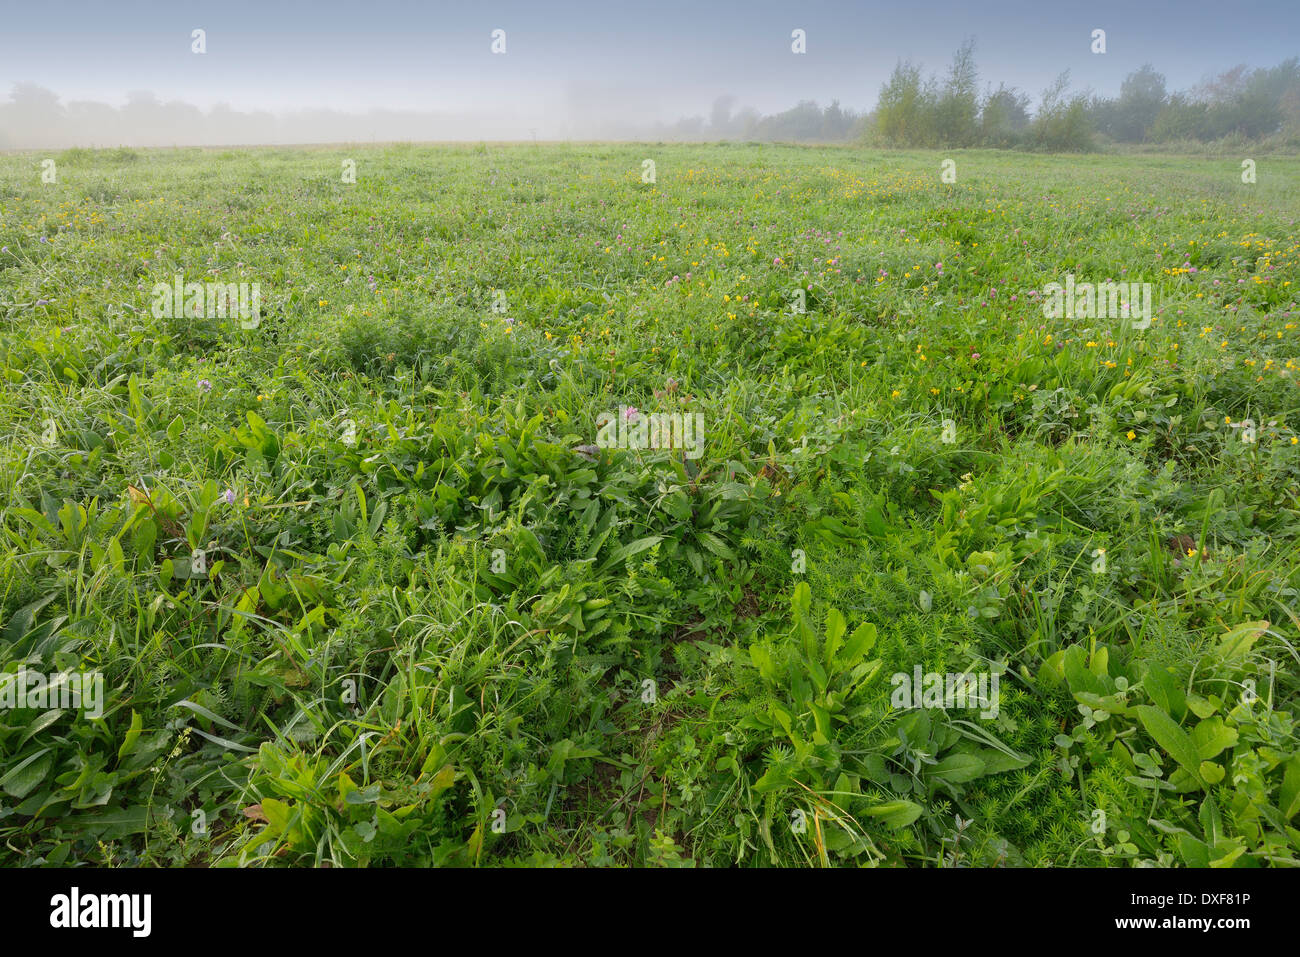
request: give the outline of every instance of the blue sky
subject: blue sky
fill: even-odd
[[[242,110],[320,107],[354,111],[378,107],[456,112],[511,112],[557,121],[564,116],[616,116],[625,120],[671,120],[684,114],[707,114],[713,98],[727,93],[765,113],[783,109],[804,98],[868,109],[898,59],[909,58],[940,73],[963,38],[974,36],[982,81],[1007,82],[1036,95],[1063,69],[1070,69],[1074,87],[1113,95],[1125,74],[1150,61],[1176,89],[1239,63],[1265,67],[1300,53],[1300,0],[1185,0],[1181,2],[965,2],[934,0],[914,4],[804,0],[796,2],[616,2],[439,2],[435,0],[322,0],[318,2],[143,0],[0,0],[0,97],[19,80],[46,86],[67,100],[92,99],[119,105],[135,89],[209,108],[220,101]],[[192,54],[190,34],[196,27],[207,31],[207,54]],[[807,30],[807,55],[790,53],[790,32]],[[1107,30],[1107,54],[1090,53],[1091,30]],[[490,32],[506,30],[507,55],[490,53]]]

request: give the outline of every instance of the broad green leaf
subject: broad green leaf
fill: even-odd
[[[266,819],[269,827],[276,833],[282,833],[288,824],[291,810],[289,803],[271,798],[264,798],[259,804],[263,815]]]
[[[1194,778],[1199,781],[1199,769],[1200,759],[1198,751],[1192,740],[1166,712],[1154,707],[1145,705],[1135,708],[1144,727],[1157,744]]]
[[[937,778],[949,783],[960,783],[975,779],[983,775],[985,771],[985,762],[974,755],[961,753],[951,755],[928,768],[926,772],[930,777]]]
[[[867,809],[865,813],[870,816],[882,818],[883,823],[888,827],[895,829],[907,826],[919,818],[923,811],[922,805],[906,800],[897,800],[880,804]]]
[[[1206,843],[1195,838],[1188,834],[1180,834],[1177,839],[1178,849],[1184,863],[1189,867],[1204,868],[1209,866],[1209,848]]]
[[[759,793],[766,793],[786,787],[790,781],[788,774],[785,770],[776,766],[772,766],[754,783],[754,790]]]
[[[1106,679],[1109,675],[1109,661],[1108,650],[1104,647],[1097,647],[1089,660],[1089,670],[1093,675],[1099,679]]]
[[[773,704],[769,706],[769,713],[773,719],[785,732],[788,736],[792,736],[792,726],[790,714],[784,709],[777,705]]]
[[[1102,694],[1105,690],[1101,685],[1096,676],[1089,671],[1086,665],[1086,652],[1082,646],[1075,644],[1066,649],[1062,661],[1064,676],[1069,688],[1072,693],[1087,692]]]
[[[1064,679],[1063,661],[1064,657],[1064,650],[1058,650],[1046,659],[1040,667],[1036,676],[1039,687],[1045,690],[1051,690],[1057,688]]]
[[[807,582],[800,582],[795,587],[792,593],[791,603],[793,612],[797,615],[801,613],[806,616],[810,614],[811,608],[811,589]]]
[[[129,728],[124,737],[123,742],[118,751],[118,757],[119,761],[131,753],[135,747],[142,731],[142,716],[133,709],[131,723]]]
[[[1246,852],[1246,847],[1243,845],[1236,845],[1225,851],[1218,857],[1212,859],[1209,863],[1209,867],[1214,868],[1228,868],[1233,866],[1234,862]],[[1218,847],[1214,849],[1218,852]]]
[[[453,785],[455,777],[455,770],[453,766],[449,764],[441,768],[430,780],[430,785],[429,798],[432,799]]]
[[[847,624],[843,615],[839,610],[832,608],[828,614],[826,624],[826,636],[824,650],[824,660],[828,670],[833,669],[836,659],[836,654],[840,648],[847,628]]]
[[[999,773],[1024,767],[1030,764],[1032,759],[1027,756],[1008,754],[989,749],[981,750],[982,759],[985,763],[984,774],[990,774]]]
[[[1181,720],[1186,710],[1184,693],[1180,685],[1166,669],[1157,664],[1152,664],[1148,669],[1143,680],[1143,685],[1155,706],[1163,710],[1176,720]]]
[[[1279,807],[1286,820],[1292,818],[1300,809],[1300,754],[1296,754],[1287,762],[1281,787],[1279,793]]]
[[[817,660],[809,660],[806,664],[809,675],[813,680],[815,686],[819,693],[825,694],[828,688],[829,677],[825,668]]]
[[[877,629],[873,623],[863,622],[854,632],[846,642],[839,655],[839,660],[843,667],[852,667],[871,650],[877,639]]]
[[[1226,748],[1234,746],[1238,738],[1238,732],[1234,729],[1225,726],[1221,717],[1216,716],[1200,721],[1191,732],[1192,741],[1201,760],[1207,761],[1217,756]]]
[[[779,674],[769,646],[763,643],[756,642],[750,646],[749,652],[751,660],[764,680],[774,684],[779,680]]]
[[[1265,620],[1242,623],[1229,631],[1219,640],[1218,654],[1226,660],[1242,657],[1248,653],[1255,642],[1265,631],[1270,626],[1270,622]]]
[[[0,780],[0,788],[16,799],[23,799],[46,777],[54,761],[51,747],[45,747],[31,755],[8,771]]]
[[[57,593],[53,592],[22,607],[15,613],[7,624],[0,638],[9,643],[16,642],[26,634],[37,614],[56,597]],[[11,509],[9,514],[15,514],[19,512],[30,512],[44,521],[44,517],[37,512],[27,509]],[[50,534],[54,532],[53,527],[46,521]]]
[[[811,703],[810,709],[814,718],[815,726],[813,737],[814,743],[820,745],[829,744],[831,731],[829,714],[826,709],[815,703]]]
[[[607,569],[620,562],[652,547],[662,540],[663,536],[655,535],[639,539],[615,549],[602,564],[602,569]]]
[[[1222,822],[1219,810],[1213,797],[1207,795],[1201,806],[1198,816],[1205,838],[1210,845],[1216,844],[1222,834]]]
[[[699,531],[697,536],[701,544],[711,552],[721,558],[733,562],[737,559],[734,553],[721,538],[714,534],[706,531]]]
[[[18,748],[62,717],[66,713],[61,709],[51,709],[40,714],[30,723],[17,743]]]

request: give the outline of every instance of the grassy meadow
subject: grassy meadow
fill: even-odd
[[[1297,863],[1300,761],[1294,712],[1300,690],[1300,159],[1256,156],[1257,182],[1242,183],[1241,158],[885,152],[835,147],[531,144],[9,154],[0,159],[0,687],[0,864],[279,866],[1284,866]],[[1046,317],[1043,289],[1068,280],[1151,283],[1152,319]],[[156,284],[257,283],[258,320],[157,307]],[[993,687],[992,700],[900,699],[915,674]],[[694,447],[636,447],[636,429],[653,415],[701,425]],[[99,677],[104,694],[94,709],[59,692]],[[21,696],[30,675],[45,676],[46,700]]]

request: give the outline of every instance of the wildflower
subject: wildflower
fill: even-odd
[[[629,422],[636,421],[639,415],[639,410],[635,407],[628,407],[625,411],[625,419]]]
[[[210,392],[212,388],[212,382],[206,378],[198,379],[198,388],[203,392]]]
[[[1136,438],[1136,434],[1133,430],[1129,430],[1126,435],[1128,440],[1133,440]]]
[[[229,505],[233,505],[237,499],[234,490],[231,488],[227,488],[223,494],[223,500]]]

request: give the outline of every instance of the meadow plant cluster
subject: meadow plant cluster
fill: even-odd
[[[0,158],[0,686],[52,689],[0,708],[0,858],[5,864],[747,866],[1294,865],[1299,844],[1300,762],[1296,738],[1300,571],[1300,160],[1263,157],[1247,183],[1236,159],[955,155],[767,146],[400,146],[72,153]],[[1144,290],[1140,309],[1051,309],[1073,283]],[[194,292],[189,283],[258,290],[255,322]],[[103,681],[96,708],[79,708],[53,685]]]

